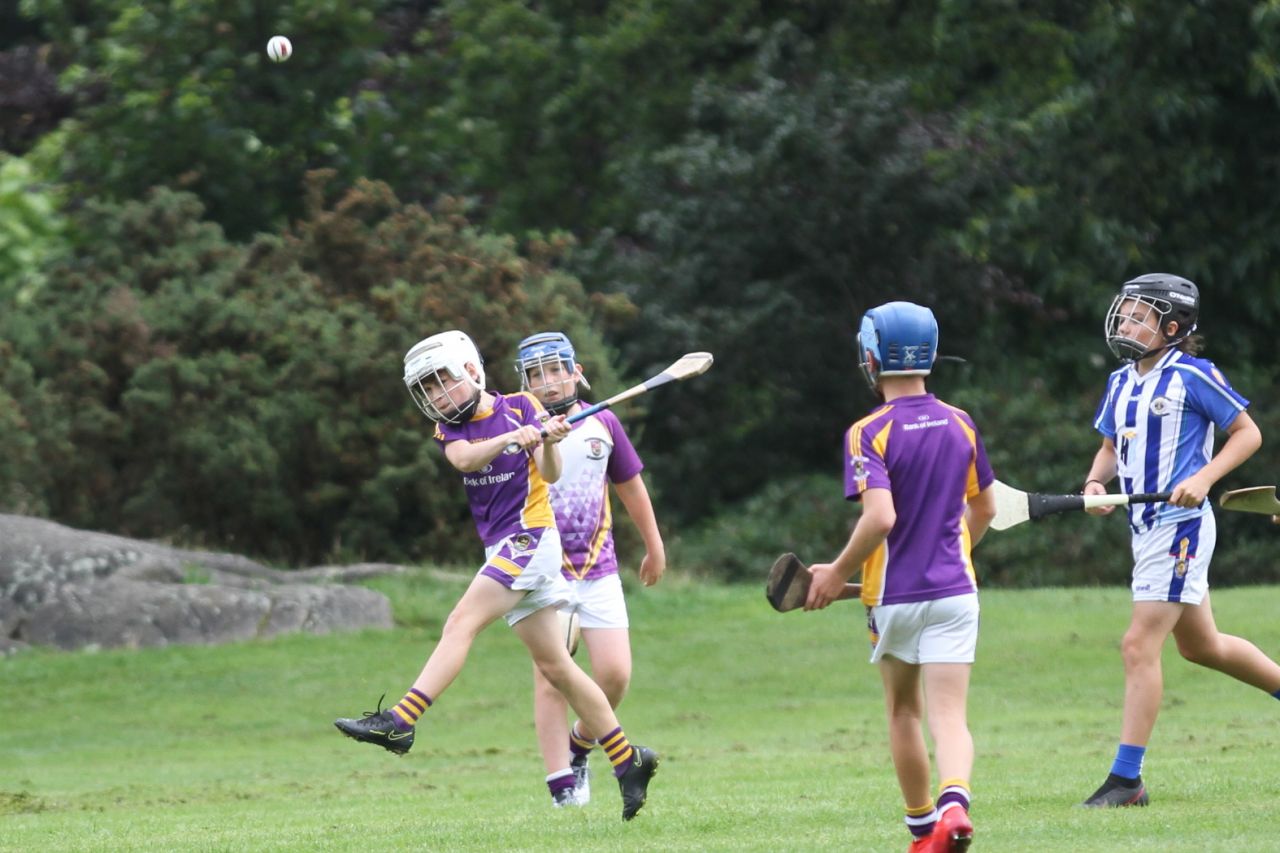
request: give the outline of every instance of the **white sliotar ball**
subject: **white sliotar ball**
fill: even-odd
[[[279,63],[284,62],[292,56],[293,50],[290,40],[286,37],[282,35],[275,35],[269,41],[267,47],[267,52],[269,56],[274,62]]]

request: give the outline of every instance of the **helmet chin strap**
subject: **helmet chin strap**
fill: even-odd
[[[477,410],[482,392],[477,389],[476,392],[468,402],[458,408],[454,417],[445,421],[455,426],[469,422]]]
[[[560,400],[552,404],[545,404],[544,407],[549,414],[553,416],[563,414],[577,402],[579,398],[577,394],[571,397]]]

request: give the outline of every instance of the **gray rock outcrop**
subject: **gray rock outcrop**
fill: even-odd
[[[393,625],[387,597],[369,589],[342,584],[404,569],[387,563],[318,567],[293,571],[277,570],[236,555],[182,549],[112,535],[78,530],[42,519],[0,514],[0,656],[22,648],[26,644],[48,645],[64,649],[161,646],[173,643],[213,644],[292,632],[325,633]]]

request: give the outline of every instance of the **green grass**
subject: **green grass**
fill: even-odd
[[[0,850],[460,850],[903,851],[908,840],[887,748],[878,675],[868,663],[862,607],[842,604],[820,614],[774,614],[757,588],[703,586],[674,579],[630,595],[637,671],[621,716],[629,735],[664,755],[647,807],[633,823],[621,823],[616,790],[597,754],[594,799],[585,809],[550,809],[531,721],[529,663],[513,634],[499,623],[482,635],[461,678],[428,714],[411,755],[402,758],[341,738],[331,718],[370,709],[382,691],[395,700],[414,678],[463,582],[434,575],[383,581],[407,627],[390,632],[290,637],[233,646],[67,654],[35,652],[0,661]],[[985,591],[981,642],[969,709],[979,756],[973,780],[978,850],[1232,850],[1273,848],[1280,703],[1262,693],[1181,661],[1168,644],[1164,708],[1145,768],[1154,803],[1149,809],[1096,812],[1073,807],[1106,775],[1118,735],[1123,681],[1117,646],[1129,614],[1126,589]],[[1280,653],[1280,587],[1215,591],[1216,613],[1221,630],[1245,635],[1273,655]]]

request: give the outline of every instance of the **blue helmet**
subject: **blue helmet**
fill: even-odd
[[[873,391],[880,376],[929,376],[937,354],[938,326],[932,311],[928,308],[908,302],[897,301],[884,304],[870,310],[863,316],[858,337],[859,366]]]
[[[545,332],[529,336],[520,342],[515,367],[520,376],[522,390],[533,393],[541,398],[545,389],[556,384],[546,382],[543,378],[545,367],[551,364],[560,364],[565,372],[573,375],[577,370],[576,352],[567,335],[557,332]],[[591,387],[579,373],[570,393],[550,401],[543,400],[544,406],[553,415],[566,411],[578,400],[577,383]]]

